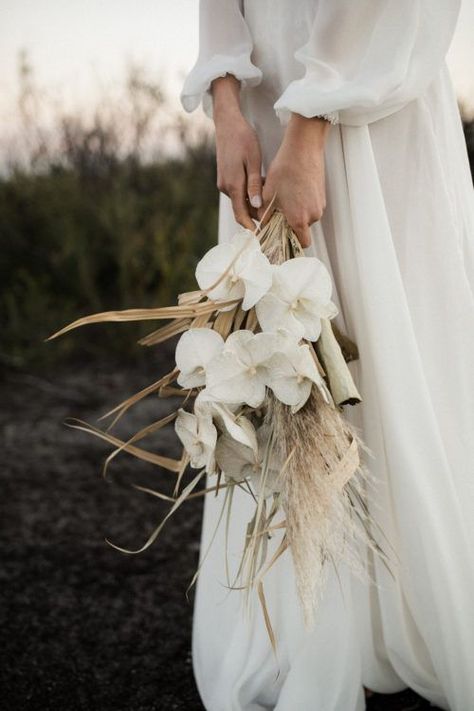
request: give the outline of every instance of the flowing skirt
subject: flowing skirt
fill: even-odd
[[[330,573],[315,627],[306,631],[299,607],[290,552],[286,551],[264,578],[265,593],[278,644],[278,661],[271,650],[257,595],[253,596],[249,613],[244,609],[241,592],[226,588],[224,519],[213,537],[222,509],[223,495],[206,494],[201,543],[202,569],[196,585],[192,647],[195,678],[207,711],[364,711],[363,685],[384,694],[410,687],[440,708],[463,711],[474,708],[474,483],[474,200],[462,126],[446,67],[424,95],[396,113],[364,127],[332,126],[326,148],[327,208],[321,221],[312,227],[313,243],[306,251],[323,259],[334,279],[333,299],[340,309],[334,323],[358,344],[360,359],[349,364],[364,402],[343,408],[345,415],[358,429],[373,456],[364,455],[364,462],[377,481],[368,506],[396,551],[395,579],[366,552],[375,583],[363,583],[342,565]],[[227,545],[231,582],[240,557],[246,525],[255,509],[250,496],[236,488]],[[265,170],[281,140],[270,107],[254,122],[263,144]],[[229,199],[221,195],[218,240],[230,240],[236,229]],[[270,543],[270,556],[280,540],[275,536]]]

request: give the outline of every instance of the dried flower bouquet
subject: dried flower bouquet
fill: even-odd
[[[169,518],[187,498],[223,490],[223,509],[231,516],[233,491],[236,485],[249,494],[255,503],[254,515],[243,533],[242,558],[232,587],[247,592],[257,589],[272,647],[276,644],[263,588],[263,576],[288,548],[292,556],[298,593],[307,626],[312,624],[329,563],[348,562],[357,573],[367,574],[359,552],[361,541],[386,559],[375,539],[365,499],[370,476],[360,459],[360,448],[367,450],[354,428],[344,419],[342,406],[362,401],[346,362],[358,357],[357,347],[330,322],[339,311],[331,300],[332,282],[326,267],[318,258],[306,256],[280,210],[275,210],[266,225],[253,231],[242,229],[228,242],[212,247],[197,264],[196,277],[200,289],[179,295],[177,306],[100,313],[80,319],[55,334],[53,338],[81,325],[107,321],[148,320],[171,320],[139,341],[144,345],[155,345],[181,333],[175,352],[176,368],[108,413],[115,423],[132,406],[150,394],[184,396],[183,407],[138,432],[128,441],[122,441],[110,433],[78,421],[73,425],[96,435],[116,446],[106,464],[122,450],[177,474],[173,496],[137,487],[172,503],[166,516],[142,547],[135,552],[113,546],[126,553],[140,553],[153,543]],[[184,451],[178,461],[143,449],[136,442],[173,421]],[[268,561],[268,540],[279,531],[282,537],[274,555]],[[196,489],[205,475],[215,477],[215,486]],[[185,484],[188,465],[198,472]],[[190,583],[191,587],[200,571],[199,567]]]

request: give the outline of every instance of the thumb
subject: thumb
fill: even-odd
[[[261,221],[262,226],[268,222],[273,212],[276,208],[278,202],[276,189],[271,179],[266,181],[263,187],[262,194],[262,205],[257,212],[258,220]]]

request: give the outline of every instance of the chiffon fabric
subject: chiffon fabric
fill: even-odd
[[[304,627],[295,587],[291,555],[287,550],[264,578],[265,593],[278,644],[278,659],[272,653],[256,594],[246,615],[240,592],[226,588],[224,525],[215,530],[222,508],[222,494],[205,496],[201,544],[201,570],[196,587],[192,646],[194,674],[204,706],[209,711],[362,711],[365,707],[363,685],[382,693],[394,693],[409,686],[441,709],[464,711],[474,708],[474,328],[474,200],[462,126],[445,59],[459,11],[459,2],[418,0],[245,0],[200,0],[200,55],[184,82],[180,100],[188,112],[200,105],[212,117],[210,81],[229,72],[241,80],[241,106],[261,141],[264,175],[278,148],[291,111],[307,116],[325,115],[333,124],[325,147],[327,206],[322,219],[312,226],[313,243],[306,251],[323,259],[333,278],[333,298],[340,311],[333,321],[358,344],[360,359],[349,364],[363,401],[343,409],[373,454],[363,457],[377,483],[368,500],[371,512],[396,551],[393,578],[380,561],[364,550],[376,584],[361,582],[343,565],[330,573],[314,629]],[[231,580],[241,554],[245,529],[255,507],[249,495],[236,489],[227,543]],[[230,240],[237,229],[228,197],[220,194],[219,242]],[[280,542],[275,536],[270,543],[269,556]]]

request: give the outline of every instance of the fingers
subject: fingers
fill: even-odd
[[[247,210],[250,215],[254,220],[258,220],[258,210],[251,205],[247,196],[245,199],[246,200]],[[254,227],[255,229],[255,224]]]
[[[235,219],[238,223],[244,227],[253,231],[255,230],[255,224],[252,219],[249,210],[249,206],[246,201],[245,186],[244,184],[239,188],[231,189],[228,194],[231,200]]]
[[[256,219],[255,211],[246,200],[246,178],[243,170],[240,181],[227,182],[218,176],[217,185],[218,190],[230,198],[231,201],[235,219],[240,225],[253,231],[255,228],[255,224],[252,219],[252,215]]]
[[[254,231],[256,227],[252,218],[257,219],[257,210],[262,204],[261,153],[256,132],[242,116],[231,123],[219,124],[216,129],[217,188],[231,199],[235,219],[240,225],[250,230]]]
[[[302,247],[306,248],[310,246],[312,241],[312,237],[310,228],[309,224],[299,221],[294,221],[290,222],[288,219],[290,226],[295,233]]]
[[[257,163],[248,165],[247,170],[247,192],[250,204],[253,208],[258,209],[262,206],[262,179],[260,171],[260,165]]]

